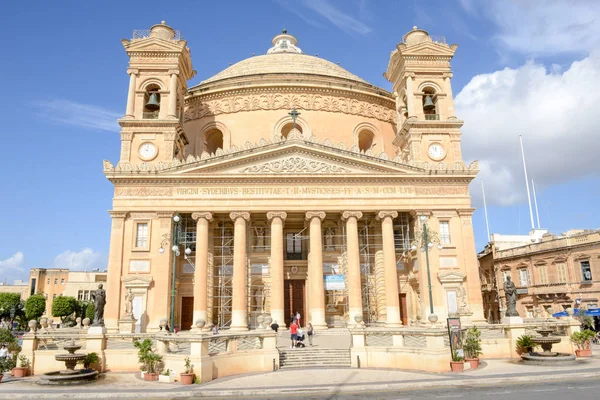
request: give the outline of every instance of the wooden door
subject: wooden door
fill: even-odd
[[[182,297],[181,308],[181,323],[180,330],[190,330],[193,325],[193,297]]]
[[[406,293],[400,293],[399,295],[400,311],[400,315],[402,323],[404,326],[408,326],[407,304],[407,300]]]
[[[301,323],[304,327],[306,325],[305,294],[305,280],[285,280],[284,285],[285,319],[286,317],[285,325],[290,325],[292,313],[294,314],[298,311],[301,315]]]

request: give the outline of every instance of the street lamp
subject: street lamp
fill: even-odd
[[[181,254],[179,246],[182,239],[184,239],[180,215],[176,213],[172,219],[174,223],[171,235],[165,233],[162,238],[161,245],[158,251],[161,255],[165,253],[165,247],[169,247],[172,244],[171,249],[173,253],[172,273],[171,288],[172,286],[171,295],[170,319],[171,323],[170,326],[171,330],[174,330],[175,324],[175,317],[176,281],[176,273],[177,257]],[[187,249],[186,250],[187,255]]]
[[[421,215],[419,218],[422,224],[422,229],[415,234],[415,238],[412,243],[411,250],[416,251],[418,247],[422,253],[424,251],[426,258],[426,265],[428,284],[430,310],[430,314],[427,319],[432,323],[437,323],[438,317],[434,312],[433,303],[432,288],[429,261],[429,251],[436,243],[438,249],[442,249],[442,245],[437,233],[428,228],[427,223],[427,216]]]

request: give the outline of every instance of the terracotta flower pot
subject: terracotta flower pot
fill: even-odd
[[[590,357],[592,353],[591,349],[584,349],[586,350],[576,349],[575,352],[577,357]]]
[[[463,372],[464,370],[464,362],[460,361],[459,362],[451,361],[450,364],[452,373],[453,372]]]
[[[193,384],[194,382],[194,373],[181,373],[180,376],[180,380],[181,384],[188,385]]]
[[[20,367],[16,367],[12,369],[12,375],[16,378],[21,378],[27,375],[27,368]]]
[[[147,381],[157,381],[158,379],[158,373],[145,373],[144,376],[144,380]]]
[[[478,368],[480,361],[479,363],[479,358],[465,358],[465,362],[469,362],[470,366],[471,369],[475,369]]]
[[[2,380],[3,376],[3,374],[0,374],[0,382]]]

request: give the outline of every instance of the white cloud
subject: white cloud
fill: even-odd
[[[64,99],[52,99],[54,100],[42,101],[35,103],[37,110],[37,115],[46,121],[60,125],[73,126],[85,129],[115,132],[119,131],[120,128],[117,122],[118,117],[119,119],[123,115],[97,106],[79,103]]]
[[[500,30],[494,38],[502,45],[510,50],[529,55],[545,55],[563,53],[586,53],[600,45],[600,5],[597,0],[530,0],[526,1],[506,0],[459,0],[460,4],[465,11],[473,16],[481,15],[495,23]]]
[[[0,261],[0,273],[7,273],[16,270],[21,271],[21,267],[23,266],[24,262],[24,256],[22,252],[18,252],[6,259]]]
[[[597,163],[600,131],[596,123],[600,101],[600,50],[579,61],[574,62],[563,73],[556,69],[547,70],[543,65],[531,61],[515,69],[506,68],[500,71],[475,76],[455,98],[457,116],[465,121],[463,129],[463,146],[465,159],[480,159],[480,176],[485,180],[488,202],[503,205],[513,204],[525,198],[525,188],[518,135],[523,135],[529,178],[535,178],[537,186],[551,185],[597,173],[598,169]],[[474,199],[479,198],[480,184],[472,185]]]
[[[70,250],[65,251],[57,256],[54,261],[52,267],[55,268],[66,268],[76,270],[81,270],[99,267],[100,258],[100,254],[89,248],[85,248],[78,252]]]

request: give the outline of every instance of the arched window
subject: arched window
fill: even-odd
[[[370,130],[364,129],[359,132],[358,137],[358,145],[360,152],[365,152],[371,149],[374,145],[374,134]]]
[[[210,154],[214,154],[219,148],[223,150],[223,133],[218,129],[214,128],[205,133],[204,138],[204,145],[205,151]]]
[[[438,120],[439,116],[437,112],[437,97],[435,94],[435,90],[429,87],[423,89],[422,103],[423,111],[426,120]]]
[[[294,126],[294,124],[290,122],[284,125],[281,130],[281,135],[283,138],[287,138]],[[296,122],[295,128],[301,133],[303,133],[302,127],[297,123]]]
[[[160,110],[161,97],[159,92],[160,88],[157,84],[149,84],[146,88],[144,99],[143,119],[158,119]]]

